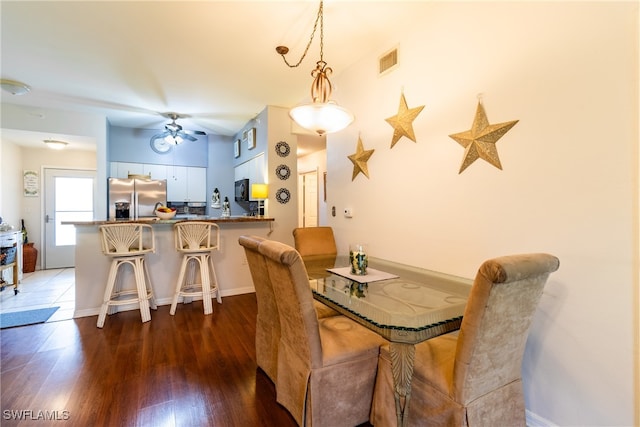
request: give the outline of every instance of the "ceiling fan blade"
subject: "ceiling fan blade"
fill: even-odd
[[[178,135],[182,137],[184,139],[186,139],[190,141],[195,141],[198,139],[188,134],[184,131],[180,131],[182,132],[178,132]]]
[[[184,133],[194,135],[206,135],[206,133],[202,131],[196,130],[183,130]]]

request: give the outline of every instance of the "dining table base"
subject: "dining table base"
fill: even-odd
[[[390,355],[394,386],[394,392],[397,420],[398,427],[406,427],[408,424],[407,420],[411,395],[411,385],[414,369],[415,349],[415,345],[406,343],[396,342],[390,342]]]

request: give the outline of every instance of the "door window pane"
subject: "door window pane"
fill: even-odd
[[[55,246],[62,246],[75,245],[75,226],[71,225],[62,225],[61,222],[72,221],[80,221],[93,219],[93,178],[56,177],[55,182]]]

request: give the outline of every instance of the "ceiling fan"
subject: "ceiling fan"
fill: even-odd
[[[206,135],[206,132],[195,130],[196,131],[186,130],[175,121],[181,118],[185,118],[190,116],[170,112],[172,113],[163,113],[162,116],[171,120],[171,122],[165,125],[165,130],[162,132],[151,137],[150,146],[156,153],[163,154],[169,152],[173,146],[180,144],[186,140],[193,141],[198,139],[192,135]]]

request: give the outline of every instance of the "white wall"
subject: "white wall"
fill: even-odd
[[[3,140],[0,135],[0,165],[1,169],[0,176],[0,217],[2,217],[2,221],[11,225],[15,228],[19,230],[21,214],[21,206],[19,202],[22,191],[22,153],[19,146]]]
[[[556,425],[630,426],[640,424],[638,412],[638,255],[638,2],[438,2],[429,4],[422,27],[369,53],[355,67],[337,71],[335,99],[355,113],[357,121],[345,131],[327,136],[328,209],[352,207],[354,219],[328,217],[342,252],[353,241],[368,243],[371,255],[470,278],[485,259],[506,254],[543,251],[558,256],[561,268],[550,277],[529,337],[523,367],[526,403],[531,415]],[[464,149],[447,135],[469,130],[475,113],[478,93],[481,93],[490,124],[516,120],[520,122],[496,143],[503,171],[480,159],[459,175]],[[426,105],[413,124],[418,143],[403,138],[391,149],[392,128],[383,119],[396,115],[402,90],[410,108]],[[361,174],[351,182],[352,165],[347,156],[354,153],[359,134],[366,149],[376,149],[368,164],[370,179]],[[400,67],[382,78],[376,75],[378,57],[392,47],[399,46]]]

